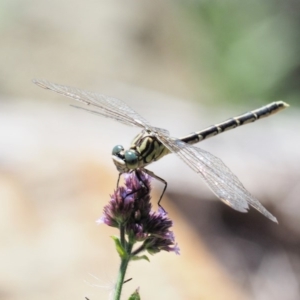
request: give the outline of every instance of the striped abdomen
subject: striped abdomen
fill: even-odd
[[[231,118],[223,122],[209,127],[205,129],[198,132],[193,133],[180,139],[186,143],[193,144],[226,131],[249,123],[254,122],[259,119],[269,116],[289,106],[285,102],[281,101],[277,101],[267,105],[260,108],[233,118]]]

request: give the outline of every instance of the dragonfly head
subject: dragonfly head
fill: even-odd
[[[138,168],[138,161],[139,163],[138,157],[138,153],[134,150],[124,150],[123,146],[119,145],[118,145],[113,148],[112,153],[112,158],[115,165],[117,169],[120,173],[126,173],[130,171]]]

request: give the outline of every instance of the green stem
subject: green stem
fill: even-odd
[[[120,238],[121,244],[124,248],[126,247],[125,242],[125,226],[121,225],[120,226],[119,228],[120,232]]]
[[[120,300],[123,284],[126,272],[130,260],[131,254],[130,256],[133,245],[129,244],[127,246],[127,255],[125,258],[121,258],[121,265],[120,265],[118,277],[115,288],[113,300]]]

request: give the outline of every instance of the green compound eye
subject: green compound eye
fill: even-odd
[[[117,145],[113,148],[112,153],[112,155],[117,155],[122,151],[124,150],[123,146],[121,145]]]
[[[134,151],[128,150],[126,151],[125,152],[125,160],[126,164],[130,169],[134,169],[138,167],[138,158],[137,154]]]

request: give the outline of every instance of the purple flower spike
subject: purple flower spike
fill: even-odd
[[[128,244],[133,245],[138,242],[142,242],[141,246],[131,252],[131,257],[134,257],[141,252],[146,250],[151,254],[159,253],[162,250],[179,254],[179,249],[175,241],[174,234],[170,229],[174,223],[168,217],[166,212],[161,208],[156,212],[151,210],[150,195],[151,188],[150,181],[150,176],[140,171],[125,174],[125,187],[118,187],[111,197],[109,204],[104,207],[104,215],[96,222],[105,224],[109,226],[120,228],[121,232],[121,242],[124,247]]]
[[[132,195],[128,195],[126,191],[126,188],[122,187],[119,187],[113,194],[111,197],[109,204],[104,207],[104,215],[98,220],[101,222],[109,226],[115,227],[119,227],[121,225],[126,223],[131,216],[131,212],[134,204],[134,198]]]

